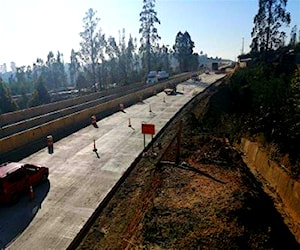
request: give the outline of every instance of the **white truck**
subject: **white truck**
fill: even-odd
[[[148,84],[153,84],[158,82],[158,75],[156,71],[150,71],[147,76],[146,84],[147,83]]]
[[[153,84],[158,82],[159,81],[164,80],[169,78],[169,73],[168,73],[165,71],[150,71],[147,76],[147,78],[146,83],[149,84]]]
[[[158,71],[157,78],[158,76],[158,81],[168,79],[169,77],[169,73],[168,73],[165,71]]]

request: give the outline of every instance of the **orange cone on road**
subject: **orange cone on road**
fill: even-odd
[[[95,144],[95,140],[94,138],[93,148],[93,152],[97,152],[96,143]]]
[[[96,143],[94,138],[93,149],[93,153],[94,151],[98,159],[99,158],[100,160],[100,157],[97,151],[98,151],[96,147]]]
[[[143,97],[141,96],[139,96],[139,102],[143,103]]]
[[[47,138],[48,152],[49,154],[53,154],[54,150],[53,142],[53,138],[52,135],[48,135]]]
[[[94,144],[93,153],[94,151],[98,159],[100,159],[100,156],[97,151],[99,150],[96,148],[96,142],[94,138]]]
[[[96,116],[94,115],[92,115],[91,118],[92,121],[92,125],[96,128],[98,128]]]
[[[129,117],[128,123],[128,127],[132,129],[133,130],[135,130],[131,123],[131,119]]]
[[[120,111],[125,113],[124,108],[124,104],[119,104],[119,109]]]

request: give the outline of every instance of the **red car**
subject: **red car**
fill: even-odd
[[[30,186],[34,186],[38,184],[47,180],[48,179],[49,171],[47,167],[36,165],[24,163],[16,162],[3,163],[5,164],[0,165],[0,203],[16,203],[19,199],[22,193],[26,191],[29,192]]]

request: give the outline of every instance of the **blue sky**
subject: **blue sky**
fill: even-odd
[[[140,26],[139,17],[143,4],[143,0],[8,0],[0,0],[0,64],[6,63],[9,69],[10,62],[14,61],[18,66],[31,65],[38,57],[45,60],[49,51],[53,51],[55,55],[59,51],[63,53],[65,62],[69,61],[71,49],[79,50],[79,44],[81,40],[79,34],[83,29],[82,19],[89,8],[93,8],[100,19],[99,26],[106,37],[113,36],[118,40],[118,32],[125,27],[126,39],[131,35],[139,40],[140,36],[138,32]],[[161,39],[160,43],[173,47],[177,31],[188,31],[195,44],[194,53],[202,51],[209,56],[214,56],[235,60],[241,51],[243,37],[244,39],[244,51],[248,52],[251,41],[251,31],[253,27],[253,19],[258,9],[258,0],[156,0],[155,9],[161,22],[157,27]],[[300,29],[300,0],[288,0],[287,10],[291,13],[292,21],[287,31],[288,36],[295,23]]]

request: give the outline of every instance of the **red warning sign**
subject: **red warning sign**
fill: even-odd
[[[155,133],[155,125],[153,124],[142,124],[142,132],[143,134],[147,134],[154,135]]]

